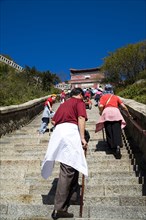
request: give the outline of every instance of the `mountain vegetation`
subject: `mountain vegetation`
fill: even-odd
[[[26,66],[23,71],[24,72],[19,72],[13,68],[4,63],[0,63],[0,82],[1,80],[0,89],[0,106],[6,106],[18,104],[21,104],[30,100],[31,100],[45,96],[46,96],[52,93],[59,93],[58,89],[54,88],[55,84],[60,82],[61,81],[59,77],[55,74],[53,74],[49,71],[43,72],[37,71],[35,67],[29,68],[31,67]]]
[[[129,98],[142,103],[146,104],[146,41],[145,41],[134,44],[130,44],[124,47],[118,49],[114,52],[110,52],[108,56],[104,58],[104,63],[102,67],[102,71],[104,71],[106,76],[104,82],[105,83],[109,83],[109,82],[114,85],[116,94],[125,98]]]

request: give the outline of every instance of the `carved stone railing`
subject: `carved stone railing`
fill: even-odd
[[[32,100],[27,102],[23,104],[17,105],[8,106],[4,107],[0,107],[0,124],[1,122],[0,131],[0,136],[4,135],[17,129],[18,129],[26,124],[30,121],[43,110],[44,106],[44,102],[48,96]]]

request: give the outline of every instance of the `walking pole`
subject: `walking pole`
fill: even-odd
[[[82,217],[83,208],[83,204],[84,190],[84,185],[85,177],[86,176],[82,175],[82,187],[80,199],[80,210],[79,217]],[[84,149],[84,152],[86,158],[86,155],[87,149]]]

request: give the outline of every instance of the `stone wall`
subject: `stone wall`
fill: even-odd
[[[132,115],[133,119],[134,120],[129,119],[123,115],[127,123],[126,129],[129,136],[133,139],[137,146],[138,147],[139,147],[143,154],[144,159],[146,160],[146,105],[142,104],[130,99],[125,99],[121,98],[128,108],[131,115]]]
[[[30,101],[20,105],[15,105],[3,107],[0,107],[0,123],[1,121],[0,130],[0,136],[5,135],[5,134],[13,131],[14,130],[18,129],[26,124],[30,121],[43,110],[44,106],[44,102],[48,96],[45,97],[33,100]]]

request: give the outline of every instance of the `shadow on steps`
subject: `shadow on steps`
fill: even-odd
[[[55,178],[52,183],[52,186],[48,194],[46,195],[42,195],[42,203],[45,205],[54,205],[54,201],[57,187],[58,178]],[[75,191],[75,195],[74,192],[71,199],[70,205],[80,205],[80,191],[81,187],[82,186],[78,185],[78,188],[76,192]]]

